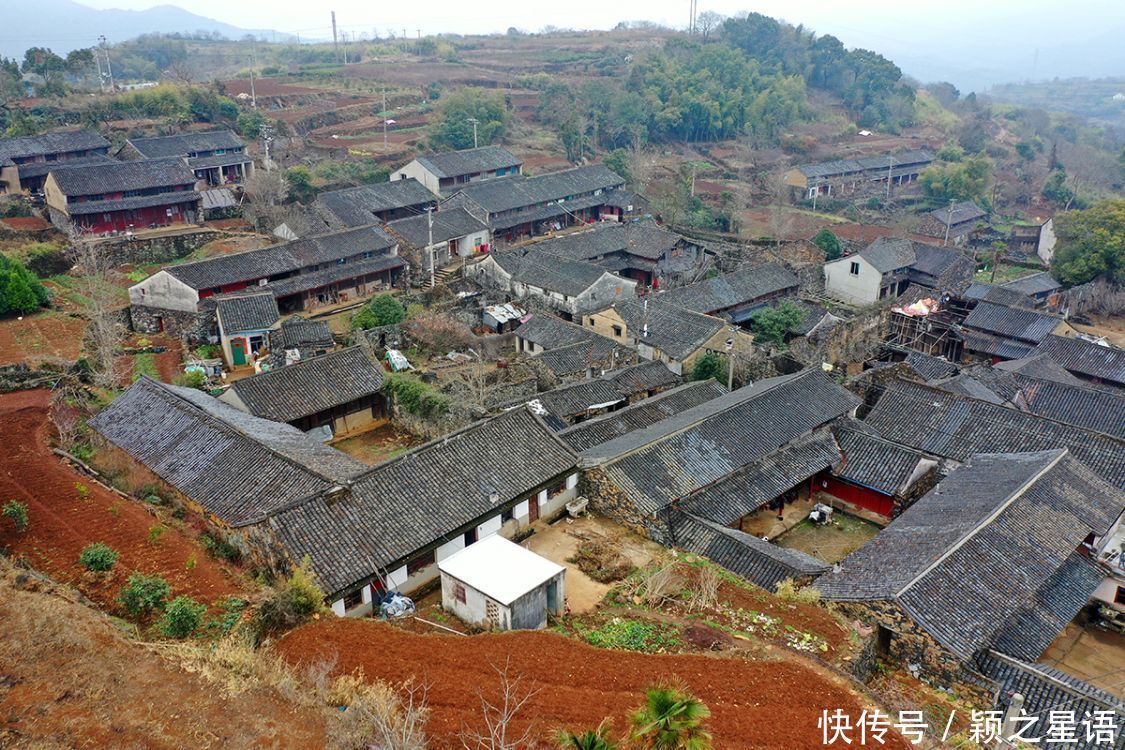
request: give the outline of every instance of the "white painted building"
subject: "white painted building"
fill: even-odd
[[[441,577],[443,607],[467,622],[499,629],[538,629],[547,626],[548,616],[563,613],[565,597],[565,568],[500,536],[490,536],[437,563]]]

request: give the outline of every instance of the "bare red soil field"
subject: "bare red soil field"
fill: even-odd
[[[7,318],[0,321],[0,364],[41,361],[48,359],[59,359],[73,362],[80,354],[82,338],[87,324],[85,320],[54,312],[41,312],[22,318]]]
[[[74,584],[82,593],[111,610],[121,586],[131,571],[161,574],[171,585],[175,595],[184,594],[204,603],[240,593],[245,587],[234,570],[207,555],[194,539],[171,525],[154,541],[149,541],[150,529],[161,521],[137,502],[118,496],[60,461],[51,451],[47,441],[51,428],[48,416],[50,391],[36,390],[4,394],[0,401],[0,499],[25,501],[29,508],[29,526],[23,533],[15,531],[10,523],[0,523],[0,546],[8,547],[13,557],[23,556],[33,566],[58,580]],[[97,576],[87,573],[78,562],[79,553],[89,542],[104,541],[121,554],[112,572]]]
[[[51,225],[46,221],[39,217],[11,217],[0,220],[0,224],[17,231],[43,231],[51,229]]]
[[[0,622],[4,623],[0,645],[0,747],[52,749],[95,748],[146,748],[174,750],[182,748],[317,748],[325,746],[325,712],[310,701],[296,701],[260,684],[231,697],[221,694],[216,685],[128,639],[99,612],[68,600],[49,586],[13,571],[0,570]]]
[[[862,703],[842,682],[793,661],[751,661],[740,658],[697,655],[650,655],[598,649],[555,634],[528,631],[470,637],[415,634],[372,620],[330,619],[307,625],[289,633],[277,644],[282,657],[301,666],[334,660],[334,674],[347,674],[361,668],[366,677],[396,683],[411,679],[427,684],[431,717],[428,728],[434,750],[462,747],[457,736],[464,728],[482,729],[479,689],[495,702],[501,680],[494,668],[508,665],[509,675],[520,675],[522,687],[536,691],[515,721],[519,733],[530,723],[541,738],[560,728],[592,728],[609,714],[618,730],[626,728],[628,714],[638,706],[647,687],[660,682],[682,682],[713,711],[710,725],[716,747],[726,750],[803,749],[823,748],[822,735],[817,725],[822,709],[843,709],[858,719]],[[902,738],[888,734],[886,744],[868,747],[908,748]]]

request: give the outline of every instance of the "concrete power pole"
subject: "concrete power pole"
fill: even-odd
[[[473,128],[474,145],[474,149],[478,148],[478,128],[479,120],[476,118],[470,118],[466,121],[471,124]]]
[[[105,66],[104,79],[109,91],[112,92],[114,89],[114,83],[106,37],[102,34],[99,38],[99,47],[101,55],[104,57]]]
[[[434,288],[436,284],[436,274],[434,253],[433,246],[433,210],[431,206],[427,209],[428,241],[427,248],[429,257],[430,273],[430,288]]]
[[[339,52],[337,32],[336,17],[334,9],[331,13],[331,18],[333,38],[334,50],[337,60],[339,60]]]

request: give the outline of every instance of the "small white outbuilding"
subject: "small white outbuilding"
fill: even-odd
[[[493,534],[438,562],[441,579],[443,607],[467,622],[502,629],[538,629],[546,626],[548,614],[560,614],[564,610],[565,588],[565,568],[498,535]]]

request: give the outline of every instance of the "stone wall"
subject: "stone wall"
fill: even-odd
[[[71,370],[71,363],[42,363],[35,369],[30,368],[25,363],[0,366],[0,393],[16,391],[51,386]]]
[[[166,263],[183,258],[208,243],[226,236],[212,229],[197,229],[179,234],[157,236],[148,238],[124,237],[87,240],[96,243],[99,254],[109,257],[114,266]]]
[[[642,511],[614,484],[600,467],[586,468],[581,475],[578,487],[578,494],[588,498],[590,509],[666,546],[672,546],[672,541],[667,529],[659,523],[657,518]]]
[[[132,305],[128,311],[129,325],[135,332],[152,334],[162,331],[170,335],[178,336],[193,345],[207,343],[216,323],[214,310],[193,313],[138,305]]]

